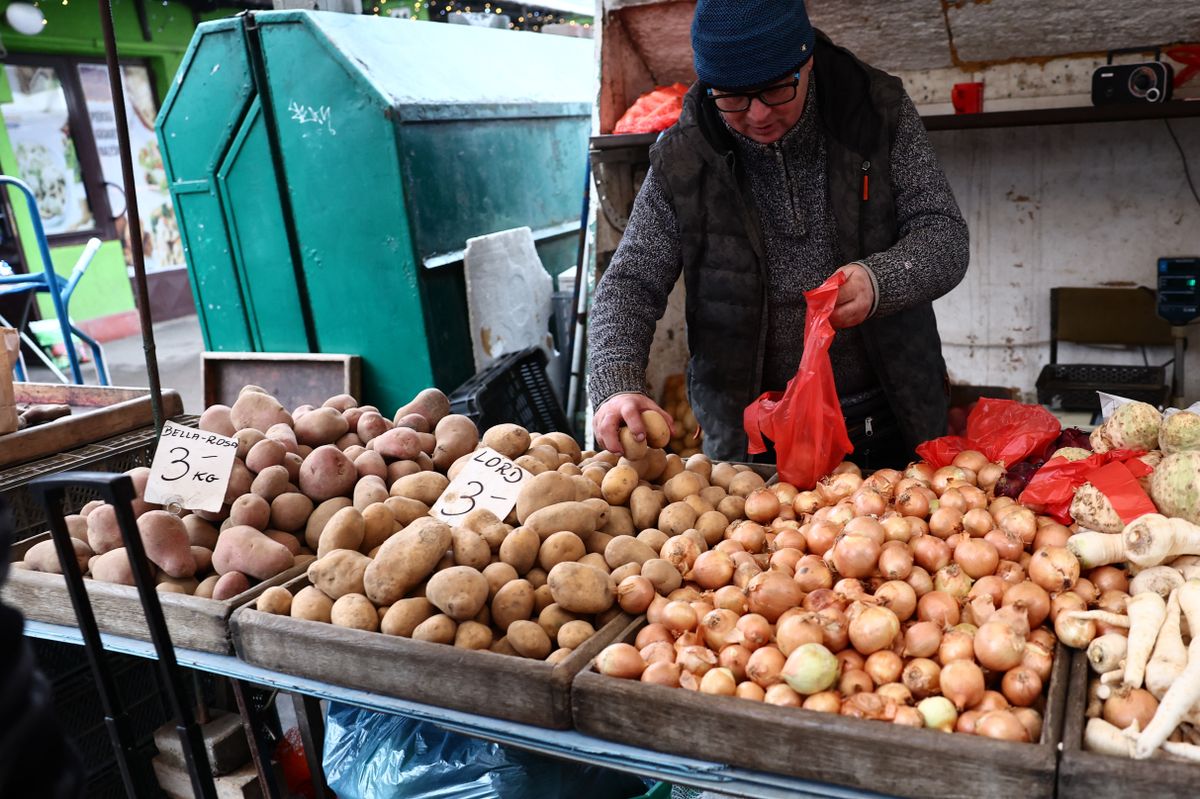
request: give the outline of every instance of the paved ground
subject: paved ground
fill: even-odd
[[[201,378],[201,355],[203,344],[197,317],[193,315],[153,325],[161,386],[165,389],[174,389],[180,393],[187,413],[199,414],[203,410]],[[148,379],[143,344],[140,334],[127,338],[102,344],[112,386],[147,387]],[[32,369],[31,380],[53,383],[54,377],[47,369]],[[92,385],[95,381],[95,373],[90,364],[84,364],[84,379]]]

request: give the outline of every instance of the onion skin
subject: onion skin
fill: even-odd
[[[659,622],[659,624],[651,623],[642,628],[636,636],[635,645],[639,650],[644,648],[655,641],[663,641],[673,645],[674,640],[669,630]]]
[[[675,647],[671,644],[663,641],[654,641],[638,651],[647,665],[664,661],[674,663],[676,655]]]
[[[706,647],[695,645],[688,645],[678,650],[676,661],[685,671],[697,676],[702,676],[717,664],[717,655]]]
[[[647,666],[636,648],[628,644],[618,643],[608,646],[597,655],[595,661],[595,668],[603,675],[626,679],[635,679],[639,678]]]
[[[845,698],[861,693],[871,693],[874,689],[875,683],[867,672],[858,669],[843,671],[838,681],[838,692]]]

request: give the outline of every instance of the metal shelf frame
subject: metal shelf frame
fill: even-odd
[[[731,795],[767,799],[794,797],[818,799],[887,799],[883,795],[728,766],[723,764],[659,753],[651,750],[603,740],[574,731],[552,730],[416,703],[280,673],[244,663],[235,657],[175,648],[176,659],[180,666],[278,689],[283,692],[350,704],[374,711],[405,716],[434,724],[446,730],[560,759],[607,768],[649,778]],[[83,646],[83,639],[78,628],[25,620],[25,636]],[[101,633],[104,650],[153,659],[157,657],[153,643]]]

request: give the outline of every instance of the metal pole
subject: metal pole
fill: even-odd
[[[126,204],[127,227],[133,261],[135,294],[137,302],[154,419],[156,429],[160,434],[164,421],[161,388],[145,269],[141,227],[137,204],[136,184],[134,176],[126,110],[110,0],[98,0],[111,93],[113,101]]]

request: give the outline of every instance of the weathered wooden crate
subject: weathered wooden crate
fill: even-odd
[[[571,726],[570,690],[574,676],[589,665],[594,657],[628,627],[632,618],[624,614],[613,620],[558,665],[487,651],[476,651],[260,612],[251,605],[236,611],[231,622],[237,657],[248,663],[288,674],[402,699],[548,728],[566,729]],[[293,594],[309,584],[307,577],[299,577],[286,586]]]
[[[911,797],[969,797],[973,799],[1052,799],[1055,794],[1056,753],[1066,700],[1069,654],[1060,644],[1049,686],[1041,740],[1032,744],[1009,743],[960,734],[944,733],[793,708],[786,708],[730,697],[706,696],[686,690],[606,677],[590,669],[579,672],[572,689],[572,713],[577,730],[597,737],[665,752],[894,796]],[[644,621],[631,623],[617,639],[632,643]]]
[[[261,386],[274,396],[289,410],[305,403],[322,402],[329,397],[344,393],[357,398],[361,397],[361,358],[357,355],[314,353],[203,352],[202,357],[202,391],[205,408],[218,403],[233,406],[242,387],[248,384]]]
[[[154,422],[149,389],[33,383],[14,383],[15,401],[19,404],[56,404],[72,406],[72,414],[53,421],[0,436],[0,467],[23,463],[76,448],[109,437],[129,432]],[[170,418],[183,413],[182,397],[174,390],[163,390],[162,395],[164,417]]]
[[[267,587],[284,583],[302,573],[304,567],[297,567],[260,583],[231,599],[221,601],[186,595],[160,592],[158,596],[173,645],[180,648],[225,654],[232,652],[229,619],[236,608],[257,598]],[[78,622],[63,576],[14,568],[0,592],[3,602],[19,610],[27,619],[77,628]],[[144,613],[135,587],[84,579],[99,631],[147,641],[151,640]],[[13,545],[10,558],[13,563],[24,559],[25,552],[35,544],[50,538],[47,532]]]
[[[1164,759],[1137,760],[1109,756],[1082,750],[1089,671],[1085,652],[1079,651],[1073,653],[1066,704],[1058,778],[1058,799],[1124,799],[1131,796],[1174,797],[1195,796],[1200,790],[1200,765]]]

